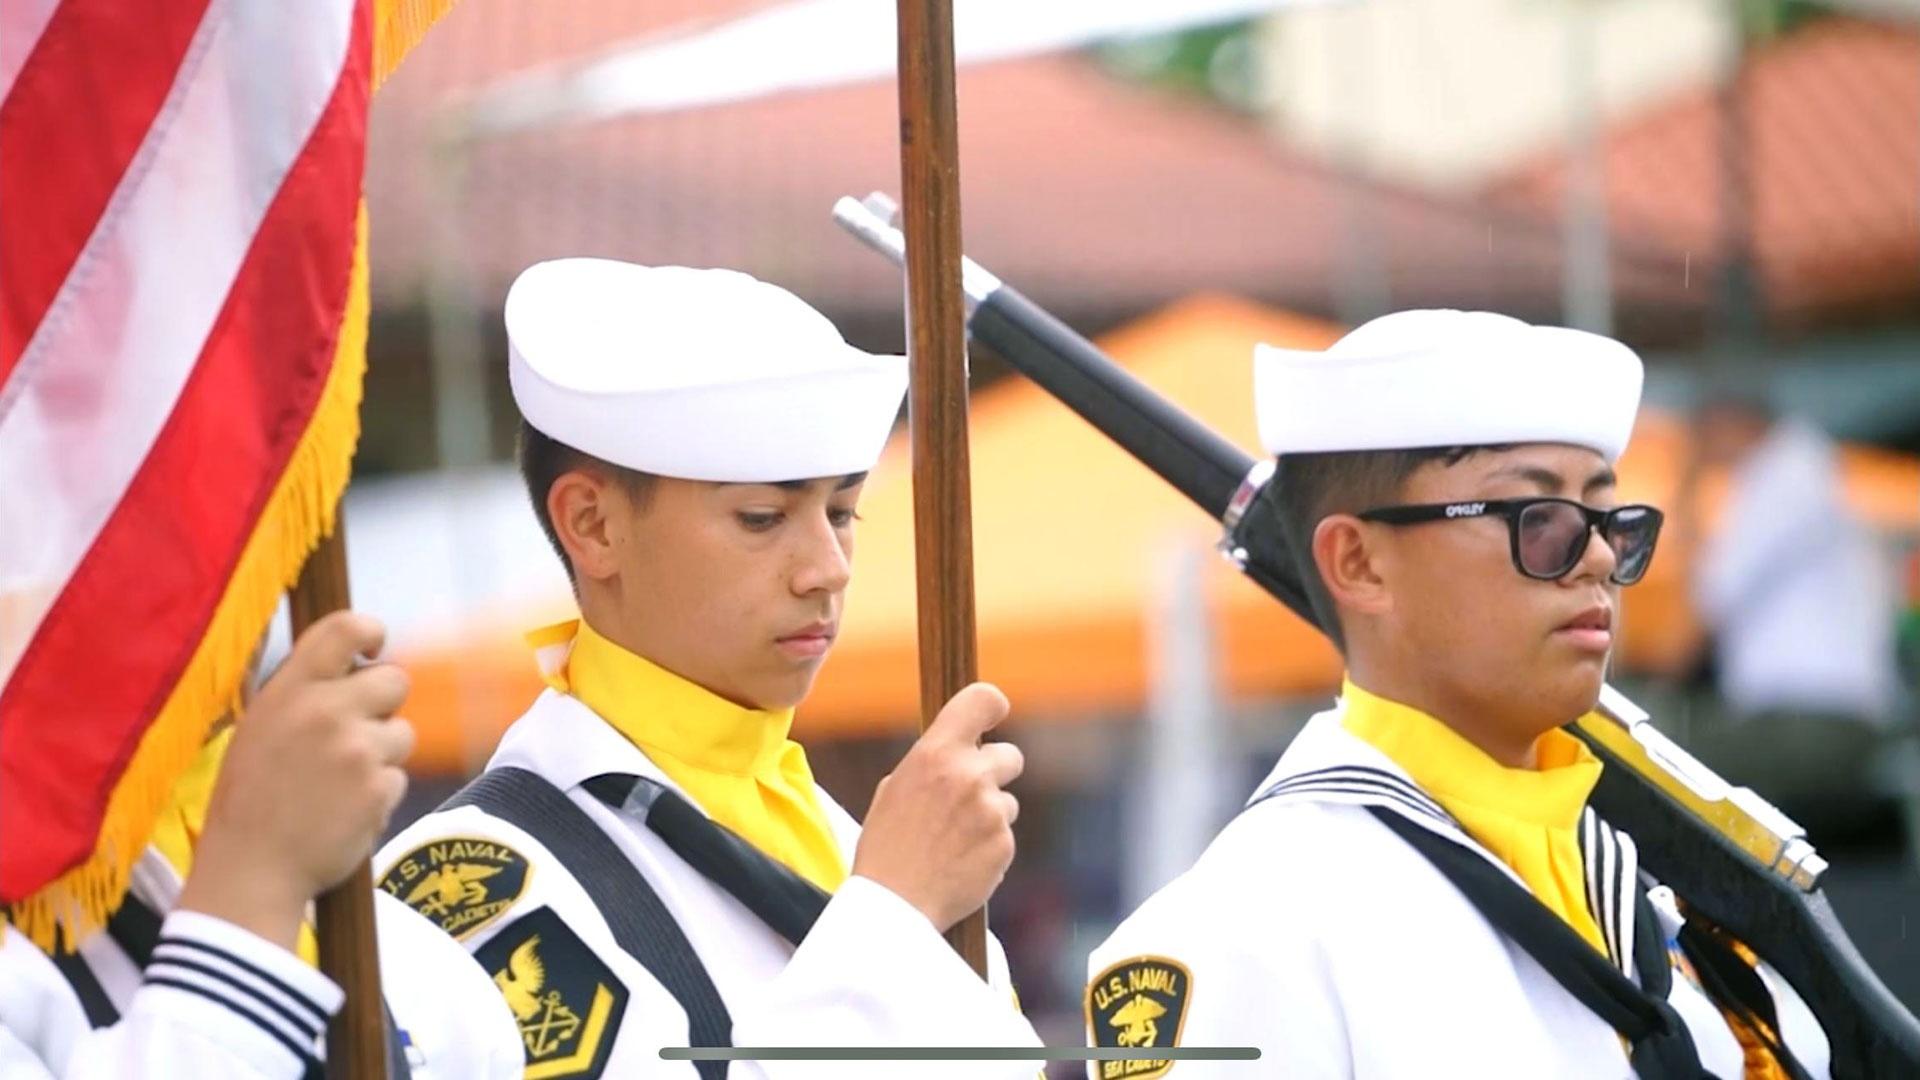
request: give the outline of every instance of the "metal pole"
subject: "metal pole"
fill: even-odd
[[[1161,586],[1155,609],[1147,613],[1150,683],[1140,767],[1151,769],[1152,780],[1138,785],[1139,798],[1129,803],[1130,835],[1138,839],[1124,865],[1127,907],[1136,907],[1193,864],[1222,824],[1223,765],[1221,715],[1215,678],[1211,615],[1205,592],[1205,570],[1219,558],[1210,547],[1184,544],[1167,551],[1159,575]]]
[[[481,309],[471,271],[472,261],[465,231],[472,142],[464,111],[453,111],[439,117],[428,158],[430,220],[426,288],[435,442],[453,545],[448,554],[463,592],[473,593],[493,570],[486,523],[475,518],[476,471],[490,461],[492,416],[485,374],[487,340],[480,328]],[[489,698],[466,664],[456,664],[452,690],[453,708],[462,737],[462,759],[468,772],[477,772],[492,751],[492,733],[474,722],[475,705]]]
[[[1565,14],[1565,61],[1570,171],[1564,200],[1562,304],[1564,320],[1572,327],[1610,336],[1614,327],[1605,171],[1600,134],[1600,91],[1597,68],[1597,34],[1599,18],[1590,0],[1569,0]]]
[[[1335,101],[1346,103],[1346,122],[1338,126],[1334,156],[1337,167],[1334,194],[1342,244],[1337,254],[1333,301],[1337,319],[1354,326],[1387,311],[1391,303],[1391,289],[1387,276],[1379,227],[1367,205],[1368,197],[1361,181],[1373,168],[1374,111],[1371,78],[1371,17],[1368,9],[1361,7],[1345,11],[1321,24],[1337,40],[1329,43],[1330,51],[1341,58],[1332,68]]]

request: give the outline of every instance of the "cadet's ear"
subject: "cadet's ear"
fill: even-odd
[[[576,469],[562,474],[554,480],[547,493],[546,507],[556,535],[567,556],[577,578],[600,580],[611,576],[619,569],[615,551],[619,540],[618,515],[614,512],[621,498],[616,484],[594,470]]]
[[[1352,515],[1336,514],[1323,519],[1316,527],[1312,539],[1312,555],[1328,593],[1337,608],[1364,615],[1380,615],[1392,610],[1392,599],[1377,563],[1378,553],[1369,545],[1370,533],[1367,525]]]

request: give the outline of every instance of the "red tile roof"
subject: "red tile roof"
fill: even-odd
[[[1901,311],[1909,316],[1920,297],[1920,33],[1912,27],[1833,17],[1807,26],[1751,54],[1742,80],[1750,126],[1753,244],[1759,279],[1774,322],[1791,326],[1863,312]],[[1722,112],[1714,87],[1702,87],[1615,126],[1603,143],[1608,210],[1618,236],[1662,244],[1691,257],[1696,273],[1709,270],[1721,258]],[[1557,152],[1496,185],[1496,195],[1517,208],[1545,212],[1561,206],[1568,174],[1568,160]]]
[[[966,68],[959,80],[965,232],[970,253],[1066,316],[1131,314],[1199,289],[1229,290],[1328,314],[1348,265],[1348,222],[1360,221],[1391,286],[1387,302],[1500,307],[1536,317],[1557,316],[1559,247],[1553,215],[1343,181],[1326,167],[1283,149],[1257,125],[1205,103],[1120,82],[1080,56],[1051,56]],[[514,135],[477,148],[461,221],[465,259],[486,302],[499,296],[515,271],[537,258],[598,253],[640,261],[733,265],[787,285],[837,315],[898,319],[899,276],[830,225],[834,197],[897,187],[896,104],[892,83],[878,81],[706,109]],[[536,9],[514,0],[464,0],[383,90],[375,105],[369,177],[376,298],[391,306],[417,298],[427,255],[425,137],[434,102],[512,70],[588,51],[698,15],[711,20],[741,7],[681,0],[637,6],[592,0]],[[1615,276],[1629,318],[1671,325],[1695,317],[1706,294],[1663,249],[1628,244],[1617,254]]]

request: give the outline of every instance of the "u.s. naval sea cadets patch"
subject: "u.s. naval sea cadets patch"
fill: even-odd
[[[1139,1049],[1178,1046],[1192,987],[1192,977],[1186,966],[1163,956],[1140,956],[1117,963],[1092,979],[1087,987],[1086,1018],[1094,1047]],[[1101,1061],[1099,1080],[1139,1080],[1164,1075],[1173,1065],[1172,1060],[1137,1060]]]
[[[600,1077],[605,1069],[630,993],[605,963],[572,932],[550,908],[542,906],[512,921],[475,953],[475,958],[492,977],[516,1018],[526,1054],[526,1080]]]
[[[530,871],[527,859],[511,848],[497,841],[468,837],[450,837],[424,844],[399,859],[382,877],[379,888],[396,897],[458,939],[471,934],[508,909],[525,891]]]

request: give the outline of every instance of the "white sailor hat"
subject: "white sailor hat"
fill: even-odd
[[[845,475],[866,471],[878,460],[907,387],[907,366],[901,357],[872,355],[849,345],[828,319],[786,290],[733,270],[643,266],[597,258],[570,258],[535,264],[517,277],[504,303],[513,399],[529,425],[558,442],[617,465],[655,475],[706,481],[762,483]]]
[[[1613,462],[1625,450],[1638,407],[1643,379],[1642,362],[1632,349],[1608,337],[1571,329],[1533,325],[1497,313],[1417,309],[1378,317],[1353,330],[1324,352],[1255,346],[1255,401],[1261,439],[1269,454],[1408,449],[1550,442],[1589,447]]]

